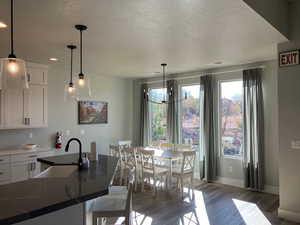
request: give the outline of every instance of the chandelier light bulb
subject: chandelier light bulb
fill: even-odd
[[[8,70],[11,74],[15,74],[19,71],[19,67],[16,61],[17,60],[11,59],[10,58],[8,65]]]

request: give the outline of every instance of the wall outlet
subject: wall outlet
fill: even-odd
[[[29,134],[29,138],[32,139],[33,137],[33,133],[31,131]]]
[[[300,148],[300,140],[292,140],[291,144],[291,148],[294,149],[295,149],[299,150]]]
[[[228,169],[231,174],[233,171],[232,165],[231,167],[230,165]]]
[[[66,132],[66,136],[70,136],[70,130],[66,130],[65,134]]]
[[[85,135],[85,130],[81,129],[80,132],[81,135]]]

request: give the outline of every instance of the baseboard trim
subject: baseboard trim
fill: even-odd
[[[281,218],[291,221],[296,222],[300,222],[300,212],[296,212],[280,208],[278,210],[278,216]]]
[[[239,179],[230,178],[226,177],[218,177],[215,182],[216,183],[218,183],[232,186],[242,188],[244,188],[244,184],[243,180]],[[267,185],[266,184],[263,192],[267,193],[274,194],[278,195],[279,193],[279,187],[277,186]]]

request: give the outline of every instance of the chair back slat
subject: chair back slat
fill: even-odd
[[[154,161],[154,151],[149,150],[145,150],[141,149],[138,151],[140,152],[142,167],[142,172],[145,169],[152,170],[154,173],[154,164],[155,166]]]
[[[109,154],[112,156],[119,158],[121,157],[120,152],[120,147],[117,145],[111,145],[113,144],[109,145],[109,150],[110,150]]]
[[[124,156],[125,166],[129,168],[136,168],[137,164],[137,161],[136,152],[135,148],[131,147],[129,147],[122,149],[122,151]]]
[[[192,173],[194,172],[194,168],[195,162],[196,152],[194,151],[185,151],[181,154],[183,154],[183,158],[182,162],[181,173]]]

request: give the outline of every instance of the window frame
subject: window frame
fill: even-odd
[[[243,81],[242,77],[238,78],[222,79],[217,80],[217,119],[218,123],[217,128],[218,141],[219,155],[226,159],[241,160],[243,159],[243,151],[244,153],[243,144],[242,146],[240,155],[233,156],[229,155],[225,155],[223,150],[222,147],[221,127],[222,126],[221,107],[221,85],[222,83],[239,81]],[[244,114],[243,109],[243,91],[241,95],[242,101],[242,111],[241,109],[242,119]]]
[[[148,138],[150,136],[149,142],[150,140],[150,142],[155,141],[151,138],[153,138],[152,131],[152,104],[156,104],[154,103],[149,102],[148,104],[149,114],[149,134]],[[152,86],[154,87],[149,87],[149,92],[151,92],[151,90],[156,89],[163,89],[163,87],[159,86]],[[166,134],[166,138],[167,142],[169,138],[168,135],[169,134]]]
[[[201,86],[200,81],[197,83],[198,82],[183,83],[179,85],[178,86],[179,90],[178,91],[181,100],[184,97],[182,94],[182,88],[185,87],[190,86],[194,86],[198,85],[200,89],[199,92],[199,99],[200,101],[201,93]],[[180,133],[179,136],[180,141],[179,143],[183,144],[182,137],[183,137],[182,132],[182,122],[183,122],[182,118],[183,106],[182,101],[180,101],[179,105],[180,105],[178,114],[179,126]],[[196,145],[199,149],[200,143],[197,145]],[[201,122],[201,119],[200,120]],[[193,145],[194,146],[194,143]]]

